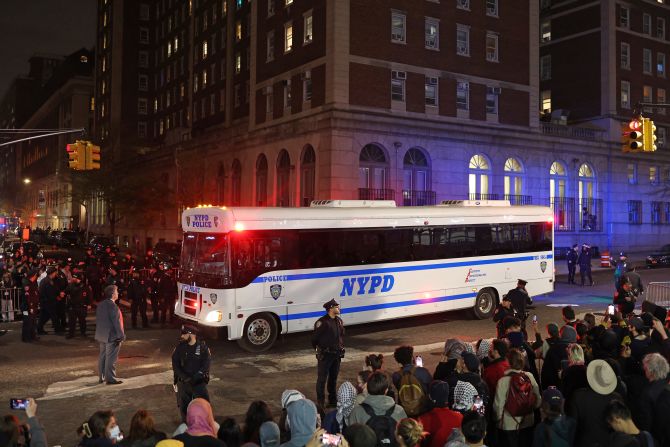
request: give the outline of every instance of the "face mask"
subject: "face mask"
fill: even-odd
[[[122,440],[123,438],[120,428],[117,424],[115,427],[113,427],[110,431],[109,438],[118,442]]]

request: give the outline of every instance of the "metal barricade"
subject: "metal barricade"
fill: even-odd
[[[645,299],[652,303],[666,308],[670,307],[670,282],[653,282],[649,283],[645,291]]]
[[[17,320],[20,315],[21,294],[22,288],[0,288],[0,319],[4,322],[9,322]]]

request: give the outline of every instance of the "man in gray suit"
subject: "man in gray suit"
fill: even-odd
[[[116,366],[121,344],[125,339],[123,319],[120,309],[115,302],[118,297],[118,289],[116,285],[109,285],[104,290],[104,298],[98,305],[96,312],[96,327],[95,338],[100,344],[99,365],[99,383],[105,381],[109,385],[113,385],[123,383],[116,378]]]

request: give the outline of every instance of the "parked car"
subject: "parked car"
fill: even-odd
[[[652,253],[646,258],[646,264],[647,268],[650,268],[662,266],[670,266],[670,243],[662,246],[659,250]]]
[[[74,231],[65,230],[60,233],[58,241],[58,245],[62,247],[75,247],[79,246],[79,234]]]
[[[172,267],[178,267],[181,250],[181,243],[165,242],[159,242],[153,247],[154,257],[158,263],[168,263]]]
[[[111,247],[113,251],[117,252],[118,248],[111,237],[107,236],[94,236],[89,242],[88,246],[93,249],[94,253],[97,254],[104,252],[106,247]]]

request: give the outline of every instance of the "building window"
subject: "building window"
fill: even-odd
[[[312,42],[313,38],[313,16],[311,11],[310,11],[304,15],[304,35],[303,44],[308,44]]]
[[[303,102],[310,102],[312,98],[312,86],[311,71],[307,70],[303,75]]]
[[[657,88],[657,102],[662,104],[666,102],[666,90],[661,88]],[[666,113],[666,109],[664,107],[660,107],[656,109],[656,113],[663,115],[667,114]]]
[[[620,53],[620,67],[623,69],[630,69],[630,47],[629,43],[621,42]]]
[[[551,55],[545,55],[541,57],[540,64],[540,77],[542,81],[551,79]]]
[[[196,92],[198,91],[199,85],[199,77],[197,74],[194,76],[193,85],[193,91]]]
[[[629,28],[630,24],[630,12],[629,8],[622,6],[620,6],[619,15],[619,26],[625,28]]]
[[[264,89],[266,102],[266,114],[271,117],[274,113],[274,94],[272,86],[269,86]]]
[[[101,83],[101,95],[104,95],[106,92],[106,81],[103,79]]]
[[[392,71],[391,88],[391,97],[392,101],[396,101],[405,102],[405,90],[406,72],[400,71]]]
[[[628,220],[629,224],[634,224],[638,225],[642,223],[642,200],[628,200]]]
[[[496,115],[498,114],[498,99],[500,91],[500,88],[492,87],[487,87],[486,102],[486,113]]]
[[[270,31],[269,31],[266,37],[266,61],[268,62],[274,60],[275,42],[275,35],[274,30]]]
[[[241,21],[238,20],[235,25],[235,37],[238,42],[242,39],[242,25]]]
[[[651,225],[658,225],[663,223],[662,216],[663,218],[663,202],[655,201],[651,201]]]
[[[287,109],[291,109],[292,105],[292,91],[291,80],[289,79],[284,81],[283,97],[284,101],[284,108]]]
[[[301,186],[300,188],[301,206],[309,206],[311,202],[315,197],[315,173],[316,159],[314,150],[311,145],[307,145],[304,149],[301,162]]]
[[[150,19],[149,15],[150,15],[149,9],[149,5],[147,4],[140,4],[139,9],[139,19],[145,21]]]
[[[487,32],[486,39],[486,60],[490,62],[499,62],[499,54],[498,43],[499,37],[497,33]]]
[[[403,205],[408,206],[416,206],[427,205],[431,199],[431,194],[426,191],[430,191],[430,174],[429,163],[426,154],[420,149],[415,147],[408,150],[405,155],[403,161]]]
[[[470,0],[456,0],[456,5],[458,9],[469,10],[470,10]]]
[[[523,195],[523,168],[520,162],[515,158],[508,158],[505,163],[504,168],[505,175],[504,176],[504,190],[505,200],[510,200],[515,203],[516,196],[519,196]]]
[[[275,13],[275,0],[268,0],[267,13],[267,17],[272,17]],[[224,3],[224,5],[226,0],[223,0]]]
[[[643,33],[649,35],[653,34],[652,33],[652,28],[651,23],[652,25],[652,19],[650,14],[644,13],[643,16]]]
[[[490,198],[490,181],[491,168],[488,159],[482,154],[476,154],[469,160],[469,198],[472,200],[485,200]]]
[[[207,85],[207,71],[205,68],[202,73],[202,84],[203,90]]]
[[[148,44],[149,42],[149,29],[143,27],[139,29],[139,39],[140,43],[144,44]]]
[[[652,166],[650,167],[649,168],[649,180],[650,184],[655,185],[659,183],[658,172],[658,167]]]
[[[658,17],[657,19],[656,36],[657,38],[665,40],[665,19],[663,18]]]
[[[234,107],[237,108],[241,105],[241,86],[237,83],[234,87]]]
[[[238,51],[235,56],[235,70],[236,74],[239,74],[241,71],[241,55]]]
[[[139,121],[141,122],[138,122],[138,137],[143,138],[145,138],[147,135],[147,123],[143,121]]]
[[[284,52],[286,53],[292,51],[293,43],[293,27],[292,22],[289,22],[285,24],[284,29]]]
[[[138,98],[138,114],[142,115],[146,115],[147,113],[147,99],[145,98]]]
[[[456,88],[456,108],[459,110],[469,110],[469,83],[466,81],[457,81]]]
[[[438,77],[425,77],[425,105],[434,107],[438,106]]]
[[[277,190],[277,201],[276,205],[280,207],[287,207],[291,205],[290,195],[291,171],[291,161],[288,152],[283,148],[278,155],[276,176],[277,180],[276,186]]]
[[[362,149],[359,156],[359,188],[365,190],[366,195],[365,198],[386,198],[385,194],[387,186],[388,172],[388,163],[386,155],[383,149],[375,144],[367,144]]]
[[[486,14],[489,16],[498,17],[499,13],[498,12],[498,0],[486,0]]]
[[[293,0],[285,0],[285,6],[288,6],[292,4],[293,2]]]
[[[206,59],[208,55],[208,42],[205,40],[202,44],[202,59]]]
[[[267,206],[267,194],[268,172],[268,167],[267,160],[264,154],[260,154],[258,158],[256,164],[256,206]]]
[[[633,163],[628,163],[627,166],[627,179],[629,184],[633,185],[637,184],[637,165]]]
[[[391,16],[391,22],[392,34],[391,38],[392,42],[399,43],[406,43],[406,15],[400,12],[392,11]]]
[[[647,103],[651,103],[653,100],[653,88],[650,86],[645,86],[647,85],[643,86],[643,102]],[[649,113],[651,113],[652,109],[651,107],[643,107],[643,111]]]
[[[620,107],[623,109],[631,109],[630,92],[630,81],[621,81],[620,94]]]
[[[666,133],[666,128],[662,127],[657,127],[655,134],[657,135],[656,145],[659,149],[665,147]]]
[[[143,74],[139,74],[141,75],[138,75],[138,90],[141,91],[147,91],[148,89],[148,76]]]
[[[657,53],[657,76],[665,78],[666,76],[666,71],[665,69],[666,65],[666,60],[665,53]]]
[[[469,56],[470,52],[469,43],[469,26],[462,25],[458,24],[457,27],[456,43],[457,47],[457,54],[464,56]]]
[[[551,41],[551,22],[552,21],[548,20],[541,23],[541,42],[546,42]]]
[[[426,17],[425,20],[425,47],[429,49],[439,49],[439,21],[438,19]]]
[[[551,99],[551,90],[545,90],[541,92],[541,110],[543,114],[547,114],[551,113],[552,108]]]
[[[652,51],[649,49],[644,48],[646,49],[643,49],[643,70],[644,74],[652,74]]]

